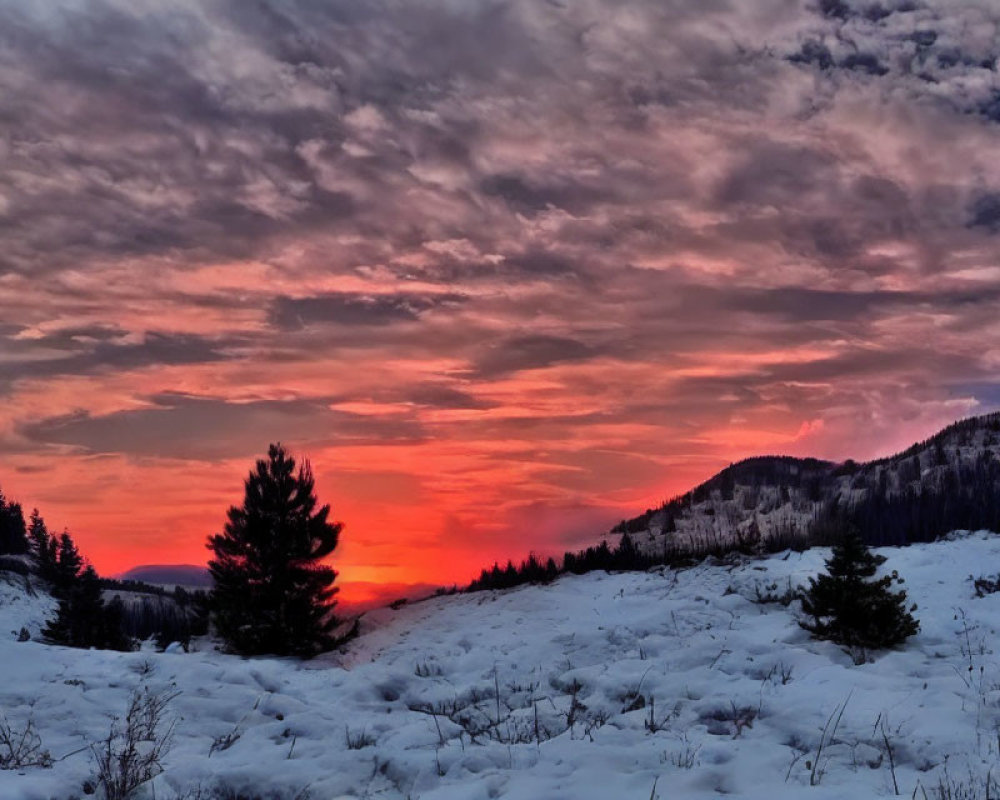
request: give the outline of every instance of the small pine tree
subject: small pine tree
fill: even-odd
[[[332,631],[337,622],[332,614],[336,572],[321,561],[335,550],[342,524],[328,522],[329,505],[317,509],[312,472],[308,461],[296,471],[296,463],[280,444],[270,445],[268,459],[260,459],[246,480],[244,504],[230,508],[224,532],[210,537],[207,545],[215,555],[208,565],[214,580],[212,599],[216,629],[234,651],[245,655],[266,654],[310,656],[335,644]]]
[[[855,529],[849,529],[832,549],[831,557],[826,562],[827,573],[811,579],[810,584],[802,599],[803,611],[813,619],[799,623],[816,638],[829,640],[845,646],[878,649],[897,645],[918,631],[919,624],[905,607],[906,591],[893,592],[892,583],[903,584],[897,572],[875,579],[877,568],[887,559],[871,552]]]

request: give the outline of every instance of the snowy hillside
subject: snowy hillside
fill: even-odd
[[[931,438],[893,456],[861,464],[849,460],[841,464],[819,460],[777,456],[754,457],[734,464],[688,493],[616,526],[612,533],[628,532],[637,546],[646,553],[692,550],[704,553],[730,549],[735,545],[776,550],[798,543],[829,543],[831,532],[842,530],[842,521],[854,522],[871,545],[931,541],[950,530],[1000,527],[1000,414],[990,414],[957,422]]]
[[[857,666],[838,646],[812,640],[796,625],[796,604],[758,603],[759,596],[798,585],[821,569],[826,551],[818,550],[676,571],[566,576],[548,586],[446,597],[369,614],[362,636],[342,652],[313,660],[243,659],[214,652],[126,653],[71,650],[15,640],[22,624],[36,633],[51,601],[24,595],[23,580],[0,584],[0,709],[12,730],[23,730],[29,718],[56,762],[51,768],[0,772],[0,798],[79,798],[95,769],[89,746],[107,734],[111,716],[123,714],[131,692],[177,693],[165,716],[175,719],[174,738],[155,784],[155,798],[196,797],[195,791],[223,785],[252,797],[375,798],[570,800],[659,797],[828,798],[894,796],[893,769],[900,794],[935,797],[939,783],[979,780],[1000,761],[1000,665],[994,651],[1000,617],[1000,593],[976,598],[969,577],[1000,569],[1000,537],[978,532],[949,541],[881,551],[905,579],[923,628],[904,648]]]

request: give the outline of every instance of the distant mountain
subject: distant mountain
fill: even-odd
[[[132,568],[116,577],[122,580],[133,580],[155,585],[181,585],[186,587],[211,588],[212,584],[212,579],[206,567],[193,565],[145,565]]]
[[[955,529],[1000,529],[1000,412],[959,421],[934,436],[894,456],[864,463],[834,463],[815,459],[780,456],[753,457],[732,465],[691,491],[637,517],[617,524],[611,533],[628,534],[637,548],[648,553],[663,551],[723,552],[734,547],[775,551],[789,547],[828,543],[844,524],[854,524],[871,545],[893,545],[930,541]]]

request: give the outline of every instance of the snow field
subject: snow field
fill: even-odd
[[[745,798],[829,798],[894,796],[893,770],[900,795],[933,796],[939,781],[979,780],[1000,760],[1000,664],[994,655],[1000,594],[976,598],[969,577],[1000,572],[1000,537],[981,532],[927,545],[879,550],[904,579],[922,629],[903,649],[876,654],[859,666],[840,647],[812,640],[797,624],[797,606],[754,602],[767,587],[798,586],[821,570],[828,550],[780,554],[763,560],[643,573],[570,575],[549,586],[439,598],[367,614],[360,638],[340,652],[303,663],[289,659],[243,659],[216,652],[206,639],[196,653],[80,651],[15,640],[22,624],[36,636],[52,605],[50,598],[24,596],[22,578],[0,585],[0,710],[15,730],[30,717],[56,763],[53,768],[0,771],[0,799],[78,798],[95,768],[88,745],[106,736],[112,715],[123,714],[132,691],[178,692],[167,713],[177,723],[163,773],[137,797],[173,798],[221,785],[256,796],[331,798],[425,798],[429,800],[583,800],[714,797],[724,793]]]

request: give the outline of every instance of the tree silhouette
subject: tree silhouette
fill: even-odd
[[[28,530],[28,536],[31,554],[35,561],[40,573],[47,570],[46,579],[52,571],[48,564],[49,557],[51,553],[50,546],[50,537],[46,525],[37,507],[31,512]]]
[[[74,585],[84,563],[82,558],[70,534],[65,530],[59,537],[52,579],[54,594],[58,597],[62,593],[68,592]]]
[[[7,501],[2,492],[0,492],[0,555],[10,554],[15,555],[25,554],[29,550],[25,523],[21,506],[17,502]]]
[[[313,477],[308,461],[296,471],[296,463],[280,444],[271,444],[267,458],[258,460],[245,482],[244,504],[230,508],[223,533],[209,537],[208,546],[215,555],[208,565],[215,582],[212,597],[216,629],[233,651],[246,655],[266,654],[310,656],[336,643],[331,633],[337,622],[332,613],[336,571],[320,562],[336,548],[342,524],[328,522],[329,504],[317,509]]]
[[[43,634],[50,642],[71,647],[109,649],[127,651],[132,649],[131,641],[123,632],[123,608],[120,599],[106,605],[103,600],[100,580],[93,567],[88,566],[60,591],[58,608],[55,617],[48,622]]]
[[[811,579],[809,588],[802,598],[803,611],[813,619],[799,623],[817,638],[830,640],[847,646],[878,649],[897,645],[918,631],[920,625],[905,608],[906,591],[893,592],[890,585],[903,582],[896,572],[877,579],[873,578],[878,568],[886,559],[870,552],[856,529],[848,528],[826,562],[827,573]]]

